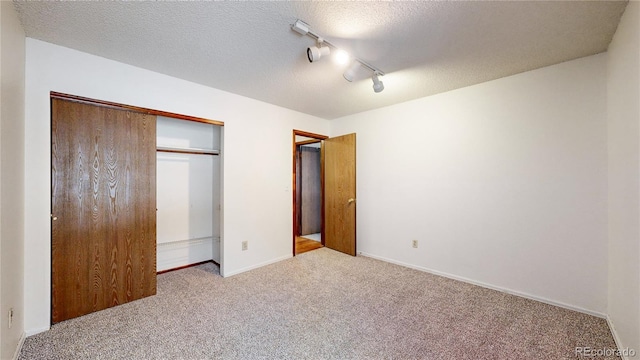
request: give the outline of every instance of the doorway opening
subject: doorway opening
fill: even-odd
[[[305,187],[314,187],[304,183],[305,175],[304,165],[306,153],[312,153],[317,150],[305,150],[305,148],[317,148],[318,145],[310,146],[319,143],[320,169],[320,188],[319,193],[320,211],[320,241],[312,244],[317,235],[313,236],[307,244],[314,245],[313,248],[326,247],[352,256],[356,256],[356,134],[352,133],[330,138],[326,136],[301,131],[293,129],[293,184],[293,233],[292,239],[294,256],[301,253],[304,249],[297,249],[297,238],[310,235],[301,236],[303,232],[312,232],[317,230],[303,230],[305,219],[303,212],[305,208]],[[307,208],[318,209],[311,200]],[[314,163],[311,159],[306,163]],[[309,174],[315,171],[311,170]]]
[[[293,256],[323,247],[324,247],[324,202],[323,149],[323,141],[327,136],[294,130],[293,137]]]

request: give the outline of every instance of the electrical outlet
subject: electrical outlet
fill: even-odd
[[[13,316],[13,312],[14,314],[13,308],[10,308],[8,312],[8,327],[10,330],[12,326]]]
[[[412,240],[412,247],[414,248],[418,248],[418,240]]]
[[[244,251],[248,250],[248,241],[243,241],[242,244],[242,251]]]

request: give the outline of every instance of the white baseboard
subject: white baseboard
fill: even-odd
[[[526,293],[505,288],[458,276],[416,265],[406,263],[399,261],[362,252],[357,253],[360,255],[410,268],[417,270],[452,279],[494,290],[525,298],[537,301],[551,305],[583,313],[601,318],[607,318],[606,314],[586,309],[576,306],[552,300]]]
[[[161,243],[157,243],[157,271],[167,270],[205,261],[212,260],[213,256],[213,238],[208,237]]]
[[[623,349],[622,344],[619,337],[615,327],[609,316],[610,315],[606,315],[606,320],[612,334],[617,349]],[[625,355],[625,354],[621,353],[620,356],[622,360],[631,360],[630,358]],[[636,351],[640,351],[640,350],[636,350]]]
[[[19,340],[15,351],[12,359],[15,360],[17,360],[21,352],[22,347],[26,338],[26,334],[27,333],[23,332]]]
[[[25,330],[25,336],[28,337],[44,332],[50,330],[50,326],[45,326],[47,327],[43,327],[34,329]]]
[[[294,255],[291,254],[283,256],[270,260],[254,265],[229,272],[225,272],[224,274],[220,274],[224,277],[228,277],[242,273],[248,271],[262,267],[268,265],[282,261],[294,257],[292,256]]]

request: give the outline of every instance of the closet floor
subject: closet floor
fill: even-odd
[[[296,255],[301,254],[305,252],[311,251],[323,247],[323,245],[318,241],[307,239],[303,237],[296,237],[296,241],[295,252]]]

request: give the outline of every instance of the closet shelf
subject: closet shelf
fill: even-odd
[[[181,153],[190,154],[213,155],[219,155],[219,150],[202,149],[196,148],[187,148],[165,147],[157,147],[156,151],[160,152]]]

